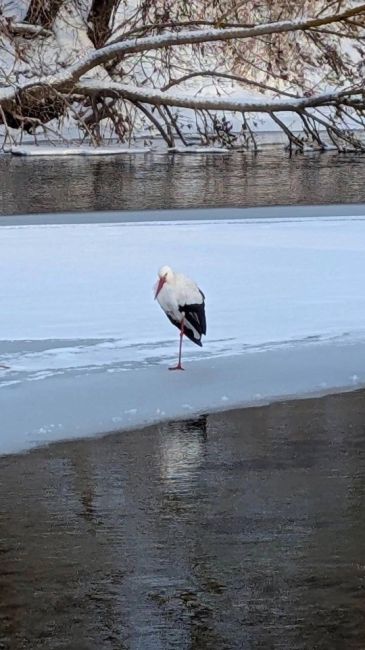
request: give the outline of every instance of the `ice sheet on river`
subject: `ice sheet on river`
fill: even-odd
[[[358,386],[365,381],[365,217],[336,217],[321,218],[257,219],[202,221],[21,225],[0,226],[1,249],[0,264],[2,316],[0,322],[0,362],[10,365],[10,371],[0,370],[0,395],[1,429],[0,452],[17,451],[53,439],[93,434],[169,417],[179,417],[200,411],[264,401],[276,397]],[[168,373],[167,366],[176,357],[177,333],[154,301],[152,289],[157,269],[166,263],[196,279],[207,296],[208,335],[202,350],[187,342],[185,348],[186,373]]]

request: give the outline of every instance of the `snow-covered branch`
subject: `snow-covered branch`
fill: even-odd
[[[309,18],[305,20],[282,21],[263,24],[250,28],[223,28],[181,31],[177,33],[171,32],[160,35],[141,38],[136,38],[110,45],[95,51],[67,70],[59,74],[59,85],[75,82],[94,67],[104,64],[113,58],[152,50],[156,50],[174,46],[189,45],[238,39],[246,39],[265,35],[307,30],[325,25],[342,21],[357,15],[365,13],[365,3],[363,3],[344,12],[316,18]]]
[[[146,89],[114,82],[105,82],[91,81],[81,81],[73,87],[73,93],[90,96],[99,94],[110,97],[118,96],[124,99],[160,106],[168,106],[201,110],[210,110],[255,113],[296,112],[311,108],[335,105],[340,101],[345,101],[351,99],[361,100],[365,103],[364,89],[350,89],[298,98],[266,100],[257,99],[248,101],[239,97],[195,97],[161,91],[154,89]]]
[[[122,141],[126,141],[136,127],[160,133],[169,144],[177,137],[185,144],[187,129],[194,128],[204,142],[222,142],[230,147],[239,138],[254,143],[254,135],[246,114],[265,113],[273,118],[295,146],[301,146],[301,136],[294,136],[278,115],[281,111],[293,113],[302,123],[308,141],[323,145],[318,129],[325,128],[331,140],[339,138],[351,143],[351,123],[356,130],[365,122],[364,71],[365,2],[345,0],[339,3],[325,0],[287,0],[284,8],[280,0],[245,0],[225,0],[192,2],[187,12],[179,4],[156,0],[152,4],[143,0],[82,0],[27,0],[28,12],[24,22],[16,22],[16,17],[0,17],[0,46],[4,62],[0,62],[0,121],[5,127],[6,137],[13,137],[12,129],[34,133],[42,125],[56,119],[61,127],[62,116],[75,121],[82,135],[96,142],[102,142],[105,124]],[[235,136],[229,116],[221,117],[224,112],[235,112]],[[202,78],[211,90],[209,95],[202,91]],[[248,94],[247,87],[259,89],[257,96]],[[323,125],[319,109],[326,107]],[[192,110],[172,112],[171,108]],[[261,22],[269,15],[272,22]]]
[[[43,26],[30,24],[25,22],[14,22],[10,20],[6,20],[2,19],[0,22],[0,32],[11,34],[15,36],[32,37],[36,37],[41,36],[46,37],[52,35],[51,31]]]
[[[166,33],[162,35],[142,38],[136,38],[113,44],[92,52],[75,64],[51,76],[41,77],[37,80],[17,86],[12,89],[4,87],[0,93],[0,102],[8,101],[37,84],[61,91],[67,88],[71,88],[81,77],[94,68],[116,57],[120,57],[124,55],[165,48],[169,46],[198,44],[207,42],[250,38],[262,35],[277,34],[288,32],[307,30],[327,24],[341,21],[365,12],[365,3],[344,12],[318,18],[312,18],[302,21],[283,21],[263,24],[250,28],[233,28],[190,30],[174,33]]]

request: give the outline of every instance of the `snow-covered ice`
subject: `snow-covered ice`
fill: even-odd
[[[0,362],[10,366],[10,370],[0,370],[0,410],[2,417],[0,452],[18,451],[49,440],[104,432],[169,417],[179,417],[202,411],[260,402],[277,397],[358,387],[365,381],[365,216],[358,216],[308,217],[134,222],[45,224],[21,225],[8,219],[1,226],[0,284],[2,315],[0,322]],[[208,333],[202,349],[186,341],[184,348],[186,373],[168,373],[167,366],[176,357],[178,334],[154,301],[152,292],[156,271],[164,263],[195,278],[207,296]]]
[[[20,156],[45,156],[49,157],[60,156],[76,156],[74,155],[89,156],[122,155],[129,154],[143,154],[148,153],[151,149],[148,147],[138,147],[116,146],[115,145],[95,147],[91,146],[68,146],[64,147],[60,146],[45,145],[41,146],[29,145],[12,145],[5,152]]]

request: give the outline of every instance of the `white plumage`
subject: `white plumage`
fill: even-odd
[[[174,369],[183,369],[181,366],[181,354],[182,338],[184,334],[192,341],[202,347],[201,337],[206,334],[205,296],[193,280],[181,274],[173,272],[169,266],[163,266],[158,273],[158,281],[155,288],[155,297],[171,322],[180,329],[180,338],[179,359],[178,364]]]

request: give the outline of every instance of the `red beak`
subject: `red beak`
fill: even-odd
[[[161,279],[160,277],[156,290],[155,295],[155,299],[156,299],[164,284],[166,280],[163,276]]]

